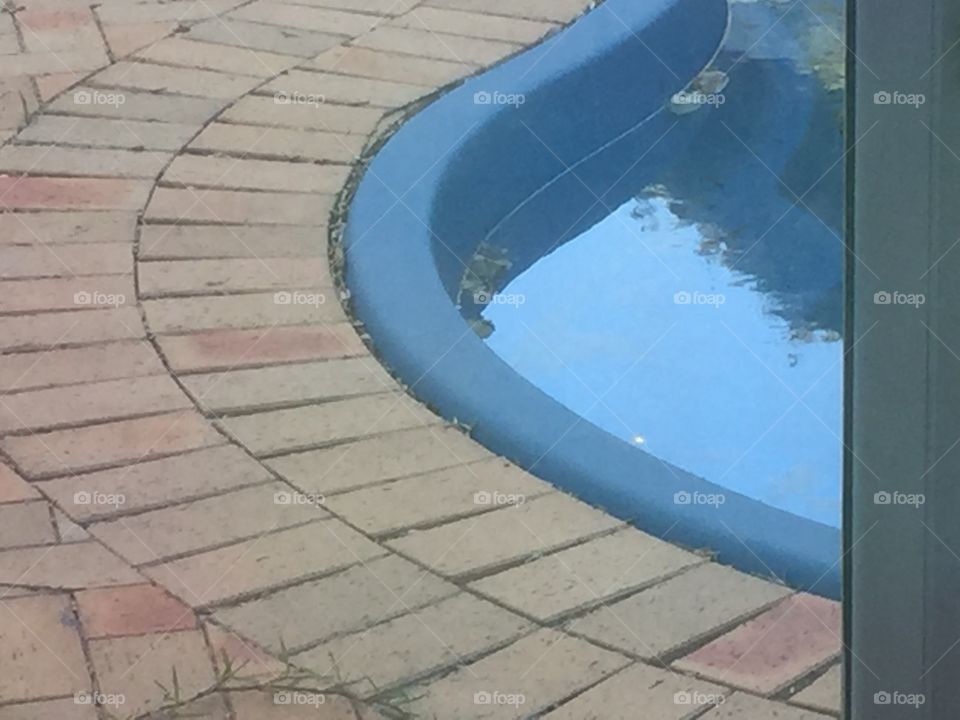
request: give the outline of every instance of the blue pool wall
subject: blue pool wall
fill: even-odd
[[[646,134],[652,147],[640,161],[653,167],[671,161],[671,143],[655,142],[674,120],[662,110],[665,102],[712,60],[727,28],[726,0],[610,0],[534,48],[454,88],[405,123],[371,161],[352,200],[343,237],[347,281],[355,314],[365,325],[379,357],[417,396],[446,418],[470,425],[473,438],[543,479],[655,535],[688,547],[708,549],[722,562],[758,575],[778,577],[793,586],[832,598],[840,597],[840,531],[774,508],[701,479],[599,429],[548,396],[507,365],[476,336],[452,302],[465,264],[481,241],[497,231],[529,197],[572,189],[580,182],[567,168],[580,166],[633,132]],[[724,494],[722,506],[675,504],[675,493]],[[477,92],[524,95],[520,106],[476,103]],[[560,226],[546,222],[548,233]],[[638,158],[620,158],[628,166]]]

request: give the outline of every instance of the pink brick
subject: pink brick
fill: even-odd
[[[739,627],[678,661],[675,665],[679,669],[764,694],[771,694],[827,661],[839,653],[841,645],[840,635],[841,609],[839,603],[806,594],[800,594],[788,598],[755,619]]]
[[[114,244],[127,243],[132,245],[136,230],[136,215],[132,213],[110,212],[45,212],[0,213],[0,245],[49,245],[91,243],[98,244],[107,243]],[[58,248],[52,249],[59,252]]]
[[[81,621],[87,638],[149,634],[196,628],[196,617],[192,609],[154,585],[142,584],[129,586],[88,590],[77,593],[76,597]]]
[[[342,324],[282,327],[246,330],[214,330],[185,335],[160,336],[158,340],[165,356],[173,369],[180,372],[223,370],[255,365],[362,356],[366,350],[352,326],[346,322]]]
[[[101,468],[128,462],[222,444],[227,441],[203,418],[193,410],[66,430],[3,438],[0,445],[29,478],[42,478]]]
[[[0,281],[0,313],[18,313],[35,311],[76,309],[83,310],[94,308],[117,307],[136,301],[132,276],[87,276],[74,278],[40,279]]]
[[[11,468],[6,465],[0,464],[0,503],[11,503],[40,498],[39,494]]]
[[[44,209],[51,208],[74,209],[105,209],[138,210],[145,204],[150,185],[149,181],[138,181],[111,179],[28,177],[0,176],[0,208],[19,209]]]

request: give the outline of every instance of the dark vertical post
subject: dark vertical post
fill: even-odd
[[[852,720],[952,720],[960,716],[960,2],[952,0],[851,0],[851,83],[848,103],[847,349],[845,507],[846,717]]]

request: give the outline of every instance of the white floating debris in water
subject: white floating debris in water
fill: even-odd
[[[646,440],[644,436],[640,435],[635,435],[633,438],[633,442],[636,444],[640,445],[645,444]]]

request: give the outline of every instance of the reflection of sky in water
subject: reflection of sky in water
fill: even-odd
[[[501,293],[524,295],[524,304],[490,304],[482,315],[497,327],[487,344],[514,368],[554,398],[607,431],[632,442],[641,437],[646,451],[710,480],[782,508],[834,525],[839,521],[842,344],[816,333],[805,341],[793,340],[787,322],[771,311],[769,296],[756,291],[753,283],[712,256],[699,253],[703,238],[695,225],[681,224],[662,201],[647,205],[655,214],[641,223],[630,215],[637,202],[631,202],[573,241],[562,246],[514,279]]]

